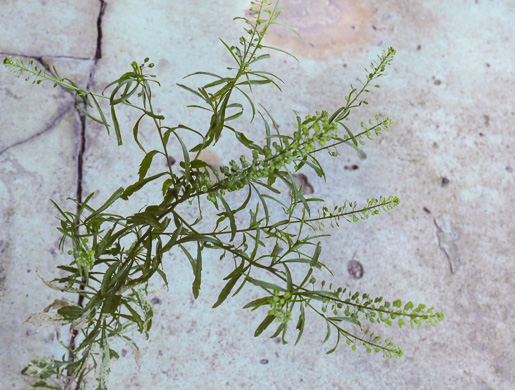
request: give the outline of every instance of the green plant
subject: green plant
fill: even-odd
[[[206,135],[181,123],[175,127],[163,126],[164,116],[156,114],[152,107],[150,82],[160,84],[144,71],[154,66],[147,57],[141,65],[131,62],[132,69],[108,85],[100,95],[84,90],[67,78],[62,78],[53,66],[53,74],[10,57],[4,59],[4,66],[38,84],[46,79],[74,93],[78,108],[91,119],[105,126],[109,134],[110,126],[97,99],[108,99],[112,123],[119,145],[123,143],[115,109],[118,104],[127,105],[142,112],[133,129],[134,140],[144,153],[137,183],[117,189],[97,210],[88,205],[93,193],[77,205],[77,212],[64,211],[53,201],[61,217],[58,229],[62,234],[59,248],[63,250],[68,238],[73,248],[67,252],[74,257],[69,264],[57,266],[68,276],[47,281],[40,276],[49,287],[82,297],[84,305],[57,299],[42,312],[28,318],[36,325],[42,321],[71,326],[71,331],[80,332],[82,341],[74,348],[61,343],[68,351],[60,360],[33,360],[21,373],[38,378],[32,386],[57,389],[84,388],[89,374],[94,371],[99,389],[105,389],[110,359],[120,357],[109,345],[112,337],[120,337],[132,346],[137,357],[138,347],[126,333],[134,327],[148,338],[153,316],[152,305],[147,301],[149,279],[157,273],[168,287],[162,263],[165,252],[180,249],[191,264],[193,273],[192,291],[195,298],[199,296],[202,280],[202,252],[207,249],[222,251],[221,260],[227,255],[232,256],[234,270],[224,278],[227,282],[212,308],[221,305],[231,293],[235,296],[248,283],[263,289],[264,296],[246,304],[244,308],[255,310],[266,307],[265,317],[254,332],[257,337],[275,321],[278,325],[271,338],[281,335],[283,343],[295,311],[298,344],[304,330],[308,308],[327,322],[326,342],[336,330],[336,343],[327,353],[334,352],[342,338],[354,351],[357,345],[363,345],[367,352],[382,352],[384,357],[401,356],[402,350],[387,339],[383,339],[362,325],[363,320],[391,325],[395,319],[401,327],[407,321],[413,327],[424,322],[433,325],[443,320],[443,313],[409,302],[403,305],[400,300],[389,302],[328,284],[323,280],[319,284],[313,275],[314,269],[331,271],[321,260],[321,238],[329,234],[302,234],[307,227],[314,233],[323,230],[325,222],[339,226],[339,221],[357,222],[391,209],[400,204],[397,196],[370,198],[363,207],[352,201],[330,210],[324,206],[313,216],[312,207],[323,199],[306,198],[294,180],[293,173],[308,167],[325,179],[325,173],[315,154],[326,149],[333,158],[339,155],[336,145],[345,144],[359,151],[365,136],[372,140],[371,132],[378,135],[393,123],[389,118],[376,116],[376,123],[369,127],[362,122],[360,132],[355,134],[341,121],[349,116],[352,109],[368,103],[360,98],[374,80],[384,75],[385,68],[392,60],[396,50],[389,48],[373,62],[360,89],[352,87],[345,104],[330,116],[326,110],[301,118],[295,111],[297,124],[292,135],[281,134],[275,121],[265,107],[261,106],[271,120],[275,134],[264,115],[259,111],[266,130],[265,146],[261,145],[227,124],[243,114],[243,105],[229,102],[232,92],[238,89],[251,105],[254,120],[256,110],[252,100],[240,87],[271,83],[280,89],[272,78],[281,79],[269,72],[252,70],[260,60],[270,58],[269,54],[255,55],[262,48],[282,50],[262,45],[262,40],[271,24],[278,24],[278,0],[272,10],[273,1],[252,1],[255,20],[238,17],[250,26],[247,37],[240,37],[241,49],[222,42],[237,63],[236,77],[223,77],[207,72],[197,72],[189,75],[209,75],[218,79],[195,90],[181,84],[176,84],[203,100],[209,107],[191,106],[214,112]],[[219,141],[224,128],[252,153],[251,162],[241,155],[239,164],[234,161],[219,170],[201,159],[200,152]],[[147,184],[159,178],[162,182],[163,201],[127,217],[106,212],[119,199],[127,200]],[[138,139],[139,125],[146,116],[154,123],[161,141],[161,149],[146,150]],[[212,231],[202,232],[198,227],[202,219],[202,203],[210,202],[218,211],[216,225]],[[178,168],[172,168],[167,147],[174,137],[183,149],[183,160]],[[179,205],[195,201],[198,206],[198,217],[193,223],[180,214]],[[227,193],[244,189],[248,191],[245,201],[238,208],[230,207]],[[278,179],[291,190],[290,203],[286,205],[274,196],[281,193],[273,185]],[[167,170],[151,176],[146,174],[157,155],[167,161]],[[285,218],[274,222],[269,212],[270,201],[281,205]],[[200,137],[199,143],[188,149],[180,135],[187,130]],[[301,283],[295,281],[290,270],[293,266],[307,268]],[[268,271],[274,280],[262,280],[250,276],[253,270]],[[241,227],[235,215],[249,211],[249,227]],[[142,98],[142,106],[133,105],[128,99]],[[99,117],[92,116],[85,106],[98,110]],[[343,323],[353,327],[358,333],[345,330]],[[227,110],[237,108],[238,112],[228,116]],[[212,94],[206,90],[218,86],[219,90]],[[340,138],[338,124],[346,130]],[[111,87],[110,97],[103,95]]]

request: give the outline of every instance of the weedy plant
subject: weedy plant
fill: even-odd
[[[224,278],[226,283],[213,306],[218,308],[229,296],[238,294],[245,285],[253,285],[263,290],[263,296],[246,304],[244,309],[263,310],[264,318],[253,334],[257,337],[275,322],[277,327],[271,337],[281,336],[284,345],[291,320],[295,317],[296,345],[302,337],[309,311],[327,322],[326,343],[332,332],[336,333],[335,345],[326,353],[333,353],[342,339],[353,350],[362,345],[367,352],[382,352],[384,357],[400,357],[403,351],[388,339],[383,339],[365,326],[364,322],[418,326],[424,322],[434,325],[443,320],[443,313],[421,304],[391,302],[317,280],[313,271],[325,269],[333,274],[321,259],[321,238],[330,234],[319,234],[327,223],[339,226],[340,221],[356,222],[392,209],[400,203],[394,196],[367,199],[363,206],[349,201],[331,210],[324,206],[312,211],[322,199],[305,197],[292,175],[305,166],[325,179],[325,173],[315,154],[325,150],[333,157],[339,156],[338,145],[348,145],[357,150],[372,133],[378,135],[393,123],[388,117],[376,117],[354,134],[342,121],[356,108],[368,102],[361,99],[384,73],[396,51],[390,47],[371,63],[359,88],[352,86],[343,106],[330,115],[325,110],[302,118],[295,111],[297,123],[292,135],[281,134],[275,121],[265,107],[261,105],[272,125],[259,110],[267,134],[263,145],[227,124],[243,114],[243,105],[229,102],[232,93],[237,90],[249,101],[254,121],[256,107],[241,87],[271,83],[280,89],[274,79],[282,80],[269,72],[251,69],[271,55],[256,53],[266,48],[292,55],[279,49],[262,45],[263,38],[271,25],[276,24],[294,30],[277,22],[279,1],[252,1],[250,19],[240,17],[249,27],[240,39],[240,46],[229,46],[221,40],[237,64],[234,77],[223,77],[209,72],[198,72],[188,75],[208,75],[217,79],[195,90],[182,84],[176,84],[202,100],[208,107],[190,106],[212,111],[211,121],[206,134],[181,124],[173,128],[163,125],[164,117],[153,111],[150,84],[155,76],[145,72],[154,65],[146,58],[141,65],[131,62],[132,69],[108,85],[100,95],[80,88],[68,78],[62,78],[54,67],[52,72],[27,65],[21,60],[4,59],[4,66],[38,84],[48,80],[74,94],[78,108],[90,119],[103,125],[109,133],[111,127],[98,102],[101,98],[109,101],[112,124],[120,146],[123,140],[115,108],[120,103],[142,112],[133,129],[134,140],[144,153],[136,183],[118,189],[96,210],[88,204],[93,194],[80,203],[76,199],[76,212],[64,211],[52,200],[60,215],[61,251],[69,239],[73,248],[68,253],[74,257],[69,264],[56,267],[67,275],[50,281],[42,280],[51,288],[80,297],[76,302],[59,299],[27,320],[37,324],[44,321],[63,326],[70,325],[70,331],[82,341],[76,345],[66,345],[59,340],[68,353],[57,359],[31,361],[21,372],[34,378],[32,386],[56,389],[83,389],[93,375],[97,380],[97,389],[106,389],[110,361],[120,355],[110,347],[113,338],[121,338],[129,344],[137,357],[139,353],[137,345],[127,334],[133,327],[148,337],[152,325],[153,309],[148,300],[148,282],[157,273],[168,287],[162,259],[170,250],[180,250],[191,264],[193,273],[192,293],[197,299],[201,288],[204,250],[218,250],[232,258],[234,270]],[[107,212],[110,206],[121,199],[126,201],[149,183],[159,179],[162,183],[163,201],[126,217]],[[252,154],[250,162],[243,156],[220,169],[201,159],[201,152],[219,141],[223,133],[232,136]],[[147,150],[138,139],[139,127],[145,117],[154,123],[161,142],[160,149]],[[202,220],[201,202],[213,205],[219,213],[213,231],[202,232],[197,226]],[[173,169],[168,148],[172,142],[177,142],[183,152],[183,161]],[[193,222],[179,213],[179,205],[198,203],[198,216]],[[147,177],[150,166],[160,156],[168,163],[166,171]],[[288,205],[277,199],[276,181],[285,183],[290,192]],[[246,189],[246,199],[237,207],[230,207],[229,193]],[[180,135],[190,131],[200,138],[199,143],[191,147],[187,146]],[[269,211],[270,204],[277,204],[284,213],[283,219],[274,221]],[[300,283],[292,277],[291,267],[306,270]],[[253,270],[267,271],[268,281],[250,276]],[[243,227],[236,217],[248,210],[249,224]],[[134,105],[131,100],[141,98],[142,106]],[[88,107],[99,113],[97,117],[88,111]],[[345,130],[341,137],[338,124]],[[219,87],[213,94],[207,90]],[[110,97],[103,94],[111,88]]]

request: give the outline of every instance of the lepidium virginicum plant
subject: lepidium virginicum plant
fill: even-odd
[[[315,156],[324,149],[336,158],[340,153],[337,146],[346,144],[357,150],[371,134],[379,135],[393,123],[389,118],[377,116],[354,133],[342,122],[355,108],[368,103],[362,98],[383,74],[396,52],[391,47],[384,51],[372,62],[360,87],[352,87],[343,106],[330,115],[326,110],[302,118],[295,112],[297,123],[292,135],[281,134],[275,121],[266,108],[261,105],[271,124],[259,109],[266,133],[264,145],[227,124],[243,114],[243,105],[229,102],[233,92],[238,91],[249,101],[254,121],[256,106],[242,87],[271,83],[280,89],[274,78],[283,81],[269,72],[255,69],[259,61],[269,58],[270,54],[259,54],[261,49],[282,50],[262,45],[263,38],[271,25],[278,23],[277,1],[252,1],[250,19],[242,18],[248,26],[236,47],[221,41],[238,66],[230,69],[236,75],[223,77],[209,72],[198,72],[188,75],[209,75],[216,79],[196,90],[181,84],[176,84],[200,98],[207,107],[192,106],[213,112],[209,126],[205,133],[181,124],[172,128],[163,124],[164,116],[155,113],[152,106],[151,83],[158,83],[146,70],[154,66],[147,57],[142,64],[131,63],[132,70],[110,83],[100,95],[80,88],[73,81],[61,77],[55,68],[50,72],[5,57],[4,63],[7,68],[37,84],[47,80],[75,94],[77,107],[92,120],[114,130],[120,146],[123,138],[114,108],[121,103],[140,111],[141,115],[132,129],[134,140],[144,153],[136,183],[118,189],[96,210],[88,204],[93,194],[77,205],[77,212],[64,211],[53,201],[60,215],[61,251],[68,239],[73,249],[68,252],[73,258],[69,264],[57,266],[68,276],[44,282],[53,289],[81,296],[81,305],[69,300],[57,299],[42,311],[29,317],[28,322],[70,325],[70,332],[76,332],[81,341],[73,348],[61,342],[68,352],[59,359],[31,361],[21,373],[37,378],[32,386],[56,389],[84,389],[92,375],[97,379],[97,389],[105,389],[110,361],[120,355],[110,346],[114,338],[121,338],[131,346],[138,363],[139,349],[127,333],[134,328],[148,337],[152,324],[153,309],[148,300],[148,282],[156,273],[168,285],[162,261],[168,251],[179,250],[190,263],[193,271],[192,293],[196,299],[201,290],[203,255],[205,250],[221,251],[220,259],[229,257],[235,267],[224,279],[226,283],[213,306],[218,308],[229,296],[238,294],[245,285],[261,288],[263,296],[248,303],[243,308],[262,311],[264,317],[253,335],[258,336],[274,323],[277,327],[270,337],[280,336],[285,345],[287,331],[293,327],[298,332],[295,344],[301,339],[309,312],[324,319],[327,324],[326,343],[333,332],[334,345],[326,353],[334,352],[342,339],[353,350],[360,345],[368,352],[380,352],[386,357],[400,357],[403,351],[388,339],[383,339],[365,323],[420,326],[423,322],[434,325],[443,320],[443,313],[421,304],[392,302],[316,280],[315,270],[329,269],[322,261],[321,233],[325,223],[339,226],[340,221],[356,222],[392,209],[400,203],[396,196],[368,198],[362,206],[350,201],[331,209],[317,206],[323,199],[306,198],[292,175],[305,167],[325,179],[324,169]],[[119,199],[126,200],[156,179],[162,182],[163,202],[145,207],[137,213],[126,217],[107,212]],[[219,141],[223,133],[250,150],[251,161],[244,156],[219,169],[201,159],[201,152]],[[159,148],[148,151],[138,140],[139,127],[145,117],[153,122],[161,140]],[[198,226],[202,218],[201,200],[204,196],[218,211],[215,229],[204,232]],[[183,160],[177,168],[172,168],[168,148],[174,141],[182,148]],[[193,221],[180,214],[179,205],[198,204],[198,217]],[[149,166],[162,157],[167,163],[166,171],[147,177]],[[246,191],[246,199],[237,207],[230,207],[228,198],[233,191]],[[285,204],[275,197],[281,192],[273,185],[282,181],[290,191],[289,204]],[[184,132],[191,132],[200,138],[198,144],[188,147],[182,139]],[[274,202],[285,212],[282,220],[274,220],[268,209]],[[109,100],[112,125],[108,121],[99,104],[99,99]],[[237,214],[248,211],[249,223],[243,226],[237,220]],[[301,281],[291,277],[293,267],[306,271]],[[269,275],[267,280],[259,279],[252,270]],[[132,103],[141,97],[141,107]],[[110,96],[103,95],[110,88]],[[342,136],[338,124],[344,129]]]

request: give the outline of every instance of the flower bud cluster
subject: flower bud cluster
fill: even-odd
[[[84,267],[90,267],[94,265],[95,261],[95,251],[92,249],[88,249],[85,244],[89,241],[86,237],[80,244],[80,248],[68,251],[69,256],[70,255],[74,254],[77,264]]]
[[[269,304],[271,308],[267,313],[276,317],[276,321],[279,322],[286,323],[291,320],[292,314],[288,309],[283,308],[288,301],[291,296],[291,294],[287,291],[282,299],[279,295],[279,291],[274,289],[274,296],[270,298]]]

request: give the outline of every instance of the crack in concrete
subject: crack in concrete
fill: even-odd
[[[83,178],[83,163],[86,146],[86,115],[77,108],[81,123],[78,157],[77,160],[77,191],[76,195],[77,201],[77,211],[78,211],[82,202],[83,192],[82,184]],[[100,0],[100,8],[97,20],[97,35],[96,50],[93,64],[91,68],[86,89],[88,91],[92,83],[93,77],[98,60],[102,58],[102,20],[106,8],[106,4],[104,0]],[[68,361],[73,362],[74,360],[74,356],[73,352],[76,347],[76,338],[78,334],[78,330],[73,330],[69,345],[70,350],[68,356]],[[83,307],[84,296],[79,295],[78,302],[78,306]],[[82,277],[82,283],[79,287],[79,290],[84,290],[86,281],[85,277]],[[67,376],[71,378],[74,372],[68,371]],[[81,103],[84,105],[84,109],[87,110],[86,103]],[[77,390],[80,386],[80,383],[77,384]]]
[[[16,57],[33,58],[33,59],[45,57],[50,58],[69,59],[76,60],[80,60],[84,61],[89,60],[94,60],[94,58],[84,57],[79,57],[64,55],[48,55],[44,54],[32,55],[13,53],[0,52],[0,56],[11,57]]]
[[[64,109],[59,110],[57,116],[52,120],[48,126],[47,126],[41,131],[23,140],[17,142],[7,147],[0,151],[0,156],[7,151],[12,148],[16,146],[21,145],[33,139],[38,137],[54,128],[66,114],[67,114],[74,104],[67,104]]]

